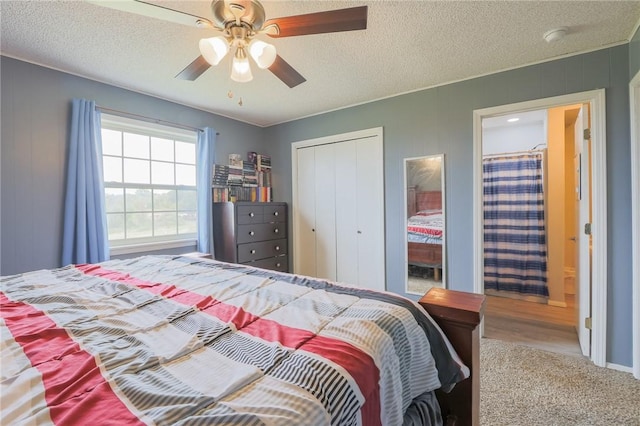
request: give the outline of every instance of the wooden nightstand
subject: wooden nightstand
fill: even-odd
[[[484,295],[436,288],[432,288],[418,301],[438,324],[445,333],[462,360],[470,368],[470,377],[456,385],[454,389],[449,393],[437,391],[437,396],[443,411],[443,418],[447,418],[448,413],[456,413],[455,419],[449,418],[447,424],[466,425],[479,425],[479,394],[480,390],[479,373],[480,358],[479,353],[479,325],[483,315],[486,299]]]

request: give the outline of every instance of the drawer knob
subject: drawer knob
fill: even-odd
[[[278,216],[280,214],[277,212],[278,211],[274,212],[274,216]]]
[[[249,234],[250,236],[254,236],[255,234],[255,232],[254,231],[250,231]]]
[[[275,228],[274,231],[274,233],[277,233],[275,234],[279,233],[279,229],[277,228]]]
[[[250,254],[255,254],[256,252],[255,248],[254,250],[253,248],[251,251],[250,249]]]
[[[280,267],[281,265],[282,264],[278,262],[277,264],[276,262],[276,267]]]
[[[250,212],[249,215],[250,217],[254,217],[255,216],[253,212]]]
[[[276,246],[275,249],[276,251],[280,251],[280,246]]]

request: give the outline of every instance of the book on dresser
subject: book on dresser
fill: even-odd
[[[288,272],[287,204],[282,202],[214,202],[213,208],[214,255],[217,260],[234,263],[244,264],[267,269]]]

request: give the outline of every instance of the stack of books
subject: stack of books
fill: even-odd
[[[261,154],[257,154],[256,164],[257,170],[271,169],[271,160],[270,156]]]
[[[213,187],[212,190],[212,201],[215,202],[224,202],[231,201],[229,193],[229,188],[227,187]]]
[[[259,187],[257,188],[258,192],[257,197],[259,202],[268,202],[272,201],[271,194],[271,187]]]
[[[243,186],[243,171],[242,166],[238,167],[239,166],[232,166],[228,166],[229,170],[228,180],[227,182],[228,186]]]
[[[228,187],[228,181],[229,169],[227,165],[223,165],[213,164],[212,189],[212,198],[213,202],[223,202],[229,200]]]
[[[258,187],[258,177],[256,173],[256,167],[254,163],[247,161],[243,161],[243,187]]]
[[[212,187],[226,187],[228,179],[229,173],[229,167],[225,165],[213,164],[213,168]]]
[[[258,172],[258,186],[261,187],[270,187],[272,186],[271,181],[271,170],[269,169],[265,169],[267,170],[262,170]]]
[[[240,154],[229,154],[229,165],[222,165],[214,164],[212,183],[213,197],[213,202],[240,201],[251,201],[268,202],[272,200],[271,177],[271,160],[270,156],[253,152],[248,152],[246,161],[243,161]]]

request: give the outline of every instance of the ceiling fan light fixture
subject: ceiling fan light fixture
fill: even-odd
[[[229,49],[229,45],[226,39],[221,36],[216,37],[201,39],[199,43],[199,48],[202,55],[208,63],[214,66],[218,64],[226,55]]]
[[[273,45],[267,43],[260,40],[254,39],[249,45],[249,52],[251,56],[257,64],[259,68],[264,69],[269,68],[274,62],[277,56],[276,49]]]
[[[239,46],[237,49],[232,62],[231,79],[237,82],[250,82],[253,78],[249,61],[243,46]]]

